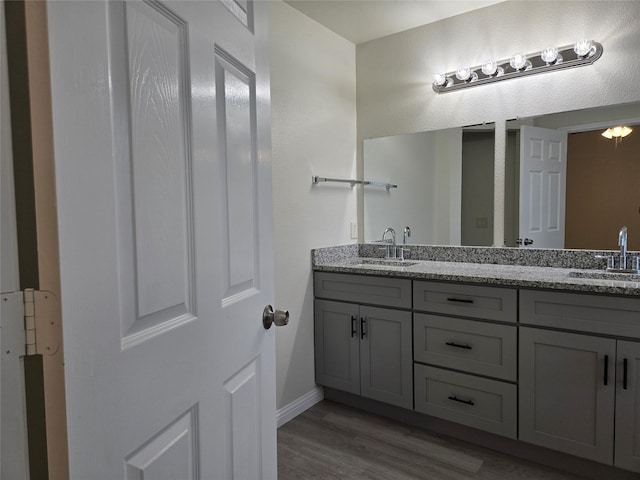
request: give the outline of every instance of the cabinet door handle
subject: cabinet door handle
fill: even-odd
[[[353,315],[351,317],[351,337],[353,337],[356,335],[357,331],[356,317],[357,316]]]
[[[604,385],[607,386],[608,384],[608,355],[605,355],[604,360]]]
[[[445,345],[459,348],[472,350],[472,348],[470,345],[466,345],[458,344],[454,342],[446,342]]]
[[[367,332],[366,331],[366,319],[363,317],[361,317],[360,322],[360,330],[361,328],[360,337],[363,340]]]
[[[462,299],[450,297],[452,298],[450,298],[445,299],[449,302],[455,302],[462,303],[473,304],[474,302],[474,300],[468,299]]]
[[[623,361],[623,388],[625,391],[628,387],[628,360],[625,358]]]
[[[454,401],[472,406],[474,405],[474,402],[471,400],[464,400],[459,398],[454,395],[453,396],[449,396],[448,399]]]

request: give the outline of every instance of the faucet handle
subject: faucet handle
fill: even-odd
[[[593,258],[600,259],[606,259],[607,263],[606,268],[608,269],[615,268],[615,255],[602,255],[598,254]]]

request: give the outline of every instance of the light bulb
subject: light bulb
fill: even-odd
[[[472,73],[470,68],[468,67],[459,67],[456,72],[456,76],[459,80],[466,81],[471,77]]]
[[[591,40],[581,40],[576,42],[574,46],[574,51],[578,57],[583,57],[587,56],[592,52],[593,46]]]
[[[498,70],[498,65],[496,61],[494,60],[487,60],[482,66],[482,71],[485,75],[489,76],[493,76]]]
[[[527,63],[527,56],[521,53],[516,53],[510,60],[510,65],[513,69],[517,70],[520,70],[526,67]]]
[[[548,64],[555,62],[558,57],[558,52],[557,48],[552,46],[543,50],[541,53],[541,59]]]
[[[631,128],[624,126],[618,126],[613,128],[613,133],[611,134],[615,137],[626,137],[632,130]]]
[[[434,85],[439,86],[445,85],[447,81],[447,79],[446,75],[442,73],[439,73],[435,75],[433,81]]]
[[[609,128],[601,134],[603,136],[608,139],[617,138],[621,138],[625,137],[630,134],[633,130],[629,127],[625,126],[618,126]]]

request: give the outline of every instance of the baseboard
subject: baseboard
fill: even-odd
[[[317,403],[323,400],[324,396],[324,391],[322,387],[317,387],[278,410],[276,412],[277,427],[279,428]]]

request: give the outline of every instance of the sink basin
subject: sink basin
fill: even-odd
[[[356,265],[362,265],[369,266],[373,265],[389,267],[407,267],[415,264],[418,262],[413,262],[404,260],[384,259],[363,259]]]
[[[598,271],[591,272],[589,271],[572,271],[569,273],[569,277],[574,278],[595,279],[600,280],[619,281],[640,282],[640,275],[636,274],[626,273],[618,273]]]

